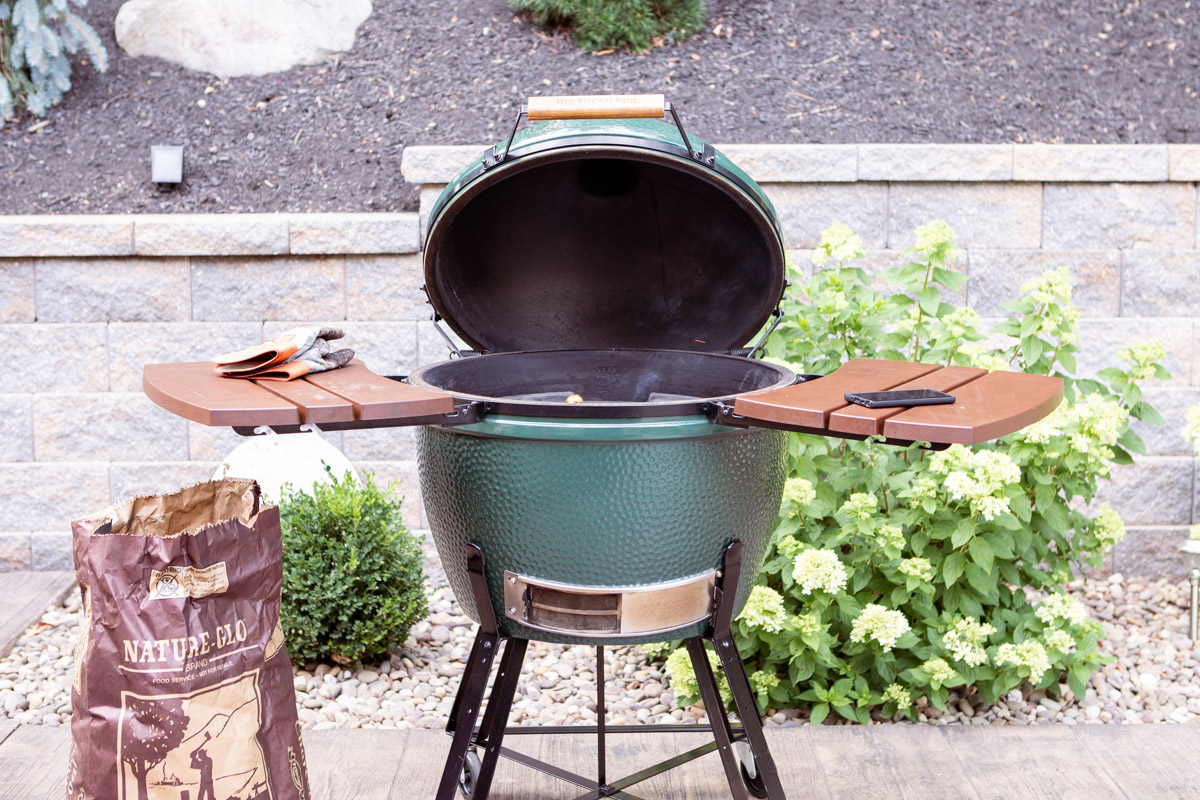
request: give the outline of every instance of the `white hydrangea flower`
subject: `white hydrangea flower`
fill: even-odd
[[[943,684],[955,678],[957,674],[951,666],[942,658],[936,658],[925,661],[921,666],[921,668],[932,680]]]
[[[1038,277],[1022,285],[1021,291],[1031,296],[1034,301],[1040,304],[1050,304],[1065,305],[1071,303],[1072,295],[1072,283],[1068,266],[1063,266],[1056,269],[1047,271]]]
[[[1035,614],[1044,624],[1051,625],[1058,621],[1074,626],[1087,625],[1090,621],[1090,616],[1085,606],[1077,598],[1061,593],[1056,593],[1048,596],[1035,610]]]
[[[1074,648],[1076,643],[1074,639],[1067,631],[1061,630],[1054,630],[1045,636],[1047,646],[1052,650],[1062,653],[1068,653]]]
[[[782,596],[772,589],[765,586],[754,586],[739,617],[753,627],[759,628],[767,632],[776,633],[782,630],[787,620],[787,614]]]
[[[931,459],[931,471],[945,476],[943,482],[952,499],[969,501],[973,512],[981,514],[989,521],[1009,510],[1009,500],[1002,495],[1006,487],[1019,481],[1021,476],[1020,469],[1006,453],[986,450],[972,451],[960,445],[953,445]]]
[[[936,253],[939,249],[943,251],[944,259],[947,264],[957,257],[957,250],[954,246],[956,238],[955,233],[945,221],[936,220],[920,226],[915,229],[915,242],[913,247],[916,251],[931,255]]]
[[[821,239],[812,252],[811,258],[813,265],[820,266],[832,261],[839,265],[864,255],[862,240],[847,225],[836,220],[821,234]]]
[[[895,702],[898,711],[903,711],[909,708],[912,704],[910,692],[904,687],[897,683],[893,683],[886,688],[883,693],[883,698],[884,702]]]
[[[959,352],[968,357],[970,366],[991,371],[1011,371],[1011,365],[999,355],[989,351],[983,343],[974,342],[963,345]]]
[[[1186,410],[1185,425],[1183,432],[1185,439],[1193,444],[1195,455],[1200,456],[1200,406],[1191,406]]]
[[[1135,343],[1131,347],[1120,350],[1117,358],[1132,363],[1128,373],[1133,380],[1144,380],[1154,376],[1157,363],[1165,358],[1165,350],[1160,340],[1156,339],[1148,341]]]
[[[749,677],[751,683],[755,690],[759,692],[766,692],[778,686],[780,682],[778,676],[773,672],[765,672],[760,670],[752,673]]]
[[[796,619],[801,633],[805,635],[814,635],[820,633],[821,629],[821,624],[816,612],[810,612],[804,614],[798,615]]]
[[[998,665],[1008,664],[1013,666],[1029,668],[1030,672],[1029,679],[1034,682],[1038,681],[1043,674],[1051,668],[1049,658],[1045,648],[1040,642],[1031,639],[1017,644],[1007,643],[999,646],[994,662]]]
[[[942,320],[950,334],[955,337],[961,338],[968,334],[979,330],[982,321],[978,313],[967,305],[955,310]]]
[[[878,501],[873,495],[865,493],[853,493],[845,502],[840,509],[840,513],[845,513],[853,518],[864,521],[874,516],[878,507]]]
[[[809,549],[798,554],[794,559],[793,578],[800,586],[802,594],[809,594],[819,590],[834,595],[844,589],[847,581],[847,572],[835,552],[827,549]]]
[[[986,662],[987,658],[983,645],[987,638],[996,632],[995,627],[987,623],[980,623],[973,619],[963,619],[957,621],[943,636],[943,643],[955,660],[961,661],[974,668]]]
[[[1092,531],[1100,544],[1100,552],[1104,553],[1111,549],[1115,544],[1123,540],[1126,534],[1126,528],[1120,516],[1106,501],[1092,523]]]
[[[883,547],[891,547],[902,551],[906,544],[906,540],[900,526],[893,524],[884,524],[875,533],[876,537]]]
[[[876,604],[868,604],[853,623],[850,637],[852,642],[863,642],[869,639],[875,640],[885,652],[890,651],[901,636],[910,629],[910,624],[901,612]]]
[[[802,509],[812,503],[815,498],[815,490],[811,482],[803,478],[790,478],[785,482],[783,496],[783,504],[789,507],[788,518],[797,517]]]
[[[934,576],[934,570],[929,560],[921,557],[910,558],[902,559],[899,566],[899,571],[905,575],[919,579],[926,582],[931,582]]]
[[[1189,539],[1194,540],[1200,540],[1200,523],[1194,524],[1189,527]]]

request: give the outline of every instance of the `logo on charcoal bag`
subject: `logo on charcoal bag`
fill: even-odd
[[[197,599],[226,592],[229,587],[226,562],[222,561],[207,567],[199,568],[188,566],[169,566],[159,570],[151,570],[149,585],[149,599],[155,600],[174,599],[186,597]]]

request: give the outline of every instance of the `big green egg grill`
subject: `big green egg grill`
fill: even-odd
[[[454,594],[482,629],[470,662],[486,658],[493,641],[509,640],[488,710],[498,703],[507,670],[514,683],[527,640],[602,645],[685,639],[698,648],[723,612],[728,657],[728,621],[740,611],[761,567],[779,509],[785,476],[786,433],[778,429],[724,426],[714,419],[714,408],[742,393],[791,385],[798,377],[785,368],[753,358],[759,346],[746,346],[776,316],[786,283],[783,241],[773,207],[758,185],[707,142],[688,134],[660,95],[611,98],[532,100],[521,115],[549,121],[519,129],[450,182],[431,209],[424,246],[425,290],[456,358],[415,370],[408,382],[448,393],[477,411],[471,424],[425,425],[418,432],[420,482],[430,528]],[[464,731],[464,707],[479,702],[469,684],[487,680],[485,671],[465,678],[449,727],[456,735],[438,797],[448,798],[456,780],[466,797],[486,796],[494,765],[487,744],[499,744],[507,711],[502,690],[498,717]],[[760,730],[734,732],[721,712],[724,733],[703,752],[722,747],[734,795],[784,796]],[[634,797],[604,778],[603,721],[596,796]],[[757,717],[739,659],[733,658],[746,712]],[[728,751],[736,745],[744,750],[740,767]]]

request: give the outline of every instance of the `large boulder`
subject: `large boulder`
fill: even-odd
[[[336,53],[352,49],[357,27],[371,14],[371,0],[130,0],[122,5],[115,18],[115,35],[120,46],[131,56],[155,56],[198,71],[220,76],[259,75],[286,70],[297,64],[315,64]]]

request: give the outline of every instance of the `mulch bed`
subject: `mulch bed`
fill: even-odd
[[[638,54],[577,52],[566,32],[546,32],[510,12],[506,0],[423,3],[377,0],[353,51],[326,63],[264,77],[220,80],[155,59],[126,57],[112,38],[112,22],[120,0],[93,0],[83,13],[105,37],[112,62],[106,75],[78,67],[71,93],[41,121],[26,114],[0,128],[0,214],[49,213],[346,211],[414,210],[417,191],[399,173],[403,148],[413,144],[490,144],[507,131],[523,98],[537,94],[664,92],[681,109],[685,125],[715,142],[1060,142],[1153,143],[1200,141],[1200,3],[894,0],[877,3],[813,3],[796,0],[709,0],[707,30],[695,40]],[[149,182],[149,146],[157,142],[185,145],[185,184],[164,192]]]

